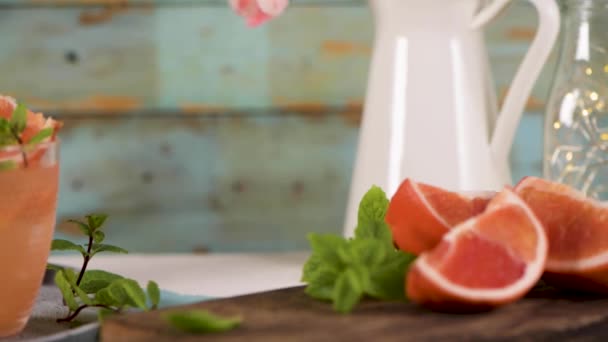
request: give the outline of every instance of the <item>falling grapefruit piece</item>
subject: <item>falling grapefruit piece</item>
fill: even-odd
[[[545,227],[549,243],[549,250],[544,278],[553,286],[570,289],[583,290],[601,293],[608,293],[608,204],[589,198],[569,186],[534,177],[526,177],[516,185],[515,190],[534,212]]]
[[[433,186],[406,179],[401,185],[391,200],[386,216],[386,221],[390,227],[396,245],[400,249],[417,255],[434,247],[438,244],[444,234],[448,232],[451,228],[484,211],[486,206],[496,192],[462,193],[452,192]]]
[[[435,310],[456,312],[482,311],[513,302],[521,298],[535,285],[542,275],[548,250],[547,239],[541,224],[529,207],[511,190],[505,189],[490,202],[485,212],[455,227],[446,234],[435,248],[419,256],[408,273],[406,281],[406,292],[411,301]]]

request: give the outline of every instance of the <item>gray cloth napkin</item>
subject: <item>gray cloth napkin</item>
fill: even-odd
[[[67,310],[62,304],[62,297],[59,289],[52,285],[43,285],[39,293],[36,303],[29,321],[24,330],[18,335],[0,340],[1,341],[20,342],[24,341],[33,342],[82,342],[90,342],[97,341],[98,327],[96,313],[93,311],[84,311],[79,318],[79,323],[83,323],[82,326],[75,328],[68,323],[57,323],[56,319],[63,317],[67,314]]]

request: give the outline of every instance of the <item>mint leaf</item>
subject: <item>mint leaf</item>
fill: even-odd
[[[323,259],[317,254],[312,254],[309,258],[305,263],[303,267],[303,273],[302,271],[301,281],[306,282],[308,282],[312,280],[314,275],[317,271],[323,264]]]
[[[370,276],[372,269],[372,268],[360,265],[356,265],[351,267],[352,271],[355,273],[358,280],[358,283],[364,295],[367,294],[366,291],[367,288],[371,287],[371,280]]]
[[[415,256],[398,251],[393,251],[391,256],[386,259],[385,263],[371,270],[370,279],[370,283],[366,289],[366,293],[375,298],[386,300],[405,300],[405,280],[408,269],[415,259]]]
[[[135,280],[125,278],[119,281],[118,283],[124,290],[131,302],[131,305],[139,308],[145,310],[149,309],[146,304],[146,295],[144,291]]]
[[[84,304],[91,305],[93,304],[93,300],[89,297],[87,293],[74,283],[73,285],[72,283],[72,287],[77,294],[80,299]]]
[[[98,311],[98,320],[102,323],[105,319],[106,318],[114,314],[115,314],[115,312],[111,310],[104,308],[100,308]]]
[[[47,270],[52,270],[56,272],[60,271],[64,269],[64,267],[58,265],[52,264],[47,264]]]
[[[355,260],[355,256],[353,255],[352,246],[351,244],[352,240],[351,241],[347,241],[346,243],[336,246],[335,251],[336,254],[342,266],[343,265],[344,266],[352,264]]]
[[[8,134],[2,133],[0,135],[0,147],[6,147],[16,145],[18,144],[18,142],[11,133]]]
[[[87,293],[82,290],[77,284],[77,277],[74,271],[73,270],[69,268],[65,268],[63,271],[64,275],[64,277],[68,282],[70,285],[72,289],[78,296],[84,304],[90,305],[92,304],[92,300],[88,297]]]
[[[0,171],[12,170],[18,168],[18,164],[13,160],[6,160],[0,162]]]
[[[91,305],[93,304],[93,300],[88,296],[87,296],[86,292],[82,291],[81,287],[75,286],[74,285],[74,289],[78,295],[78,297],[84,304]]]
[[[105,239],[105,235],[102,231],[98,230],[93,233],[93,238],[95,243],[100,243]]]
[[[356,264],[363,265],[367,267],[372,268],[380,265],[384,262],[387,255],[387,248],[383,241],[372,239],[356,239],[351,241],[352,258]]]
[[[175,328],[181,331],[198,334],[205,333],[214,333],[223,332],[234,329],[240,325],[242,321],[241,318],[237,317],[226,318],[211,313],[205,310],[189,310],[191,311],[173,312],[167,313],[163,315],[168,322]]]
[[[18,144],[18,141],[11,135],[0,135],[0,147],[6,147],[13,146]]]
[[[0,132],[5,133],[6,133],[10,132],[10,128],[11,126],[9,121],[5,118],[1,117],[0,120]]]
[[[4,118],[0,118],[0,146],[7,146],[19,144],[16,138],[11,129],[11,125],[9,121],[8,120]]]
[[[27,107],[22,103],[18,103],[12,114],[10,121],[10,125],[12,130],[14,134],[19,134],[23,132],[26,126],[27,122]]]
[[[106,252],[119,253],[128,254],[128,251],[120,247],[112,245],[106,244],[93,244],[91,255],[92,256],[98,253],[102,252]]]
[[[336,281],[336,280],[340,274],[340,272],[333,268],[321,266],[315,272],[310,274],[307,287],[306,286],[305,292],[310,296],[317,299],[322,300],[333,300],[333,293]]]
[[[76,224],[82,233],[87,236],[90,236],[92,230],[91,229],[88,225],[80,221],[76,220],[68,220],[68,222]]]
[[[56,272],[54,279],[56,285],[59,289],[63,297],[65,302],[70,310],[73,311],[77,309],[79,305],[77,303],[73,293],[72,288],[69,282],[66,278],[63,270]]]
[[[335,285],[336,279],[344,268],[349,260],[348,241],[338,235],[310,233],[308,236],[312,249],[312,254],[303,267],[302,279],[309,284],[305,290],[308,295],[314,298],[324,300],[331,300]]]
[[[145,293],[136,281],[128,278],[122,278],[114,281],[108,286],[99,290],[95,295],[95,301],[100,304],[121,308],[126,306],[135,307],[147,310],[146,299]]]
[[[109,306],[117,306],[121,307],[124,306],[124,302],[118,300],[112,295],[110,289],[110,285],[99,290],[95,293],[94,300],[95,303],[104,305]],[[126,296],[123,297],[119,298],[123,300]]]
[[[129,296],[126,292],[124,288],[122,283],[123,279],[122,279],[112,282],[108,287],[110,296],[111,296],[117,305],[118,306],[124,306],[129,304]]]
[[[88,224],[91,228],[94,231],[102,226],[105,222],[108,216],[105,214],[91,214],[86,216],[87,220],[88,220]]]
[[[30,139],[29,144],[35,144],[39,143],[48,138],[51,137],[54,131],[53,128],[48,127],[50,128],[45,128],[41,130],[35,135]]]
[[[85,292],[89,294],[93,294],[108,286],[116,280],[123,279],[123,277],[119,275],[101,270],[89,270],[85,272],[80,284],[80,286]]]
[[[355,306],[360,300],[363,294],[363,288],[361,279],[353,269],[348,269],[337,278],[332,296],[333,302],[334,300],[333,306],[336,311],[343,313],[351,312]]]
[[[358,213],[358,223],[355,232],[355,238],[371,238],[380,240],[392,245],[392,235],[390,230],[385,221],[385,217],[389,202],[384,191],[380,188],[374,185],[364,196],[360,202]]]
[[[151,303],[152,307],[152,308],[156,308],[159,304],[161,295],[159,287],[157,283],[153,281],[149,281],[147,285],[147,293]]]
[[[76,283],[76,275],[72,269],[70,268],[64,268],[63,271],[64,277],[68,282],[71,285]]]
[[[67,250],[71,250],[78,251],[83,255],[87,254],[83,247],[72,242],[67,240],[61,239],[56,239],[52,241],[51,251],[52,250],[59,250],[63,251]]]
[[[344,267],[343,263],[338,251],[341,248],[345,248],[348,243],[343,237],[331,234],[322,234],[312,233],[307,236],[310,243],[313,255],[317,255],[320,260],[323,260],[323,263],[337,268]]]

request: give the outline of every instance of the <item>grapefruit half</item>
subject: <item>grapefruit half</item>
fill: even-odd
[[[544,279],[552,285],[557,287],[603,293],[608,293],[608,204],[588,197],[569,186],[534,177],[526,177],[516,185],[515,190],[534,212],[545,227],[549,243],[549,250]]]
[[[417,255],[434,247],[438,244],[445,233],[458,224],[484,211],[490,199],[494,196],[496,192],[462,193],[452,192],[430,185],[416,182],[407,178],[401,185],[391,200],[386,215],[386,221],[391,229],[394,241],[398,248]]]
[[[435,248],[419,256],[408,273],[406,281],[406,292],[410,300],[434,310],[455,312],[482,311],[513,302],[521,298],[537,283],[543,272],[548,249],[547,239],[541,223],[527,205],[511,189],[505,189],[490,202],[485,212],[455,227],[446,234]]]

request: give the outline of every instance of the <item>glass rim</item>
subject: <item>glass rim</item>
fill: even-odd
[[[8,146],[0,147],[0,152],[17,153],[21,153],[23,149],[27,150],[30,151],[34,151],[39,150],[45,148],[52,148],[58,146],[60,143],[60,139],[57,137],[52,141],[43,142],[32,145],[24,144],[23,148],[21,145],[17,145],[13,144]]]

